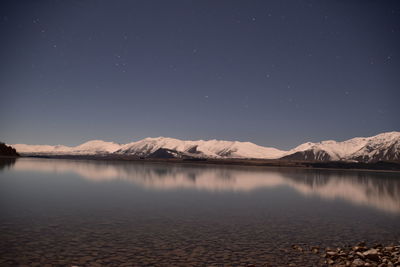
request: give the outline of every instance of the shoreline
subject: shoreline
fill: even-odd
[[[207,165],[233,166],[254,167],[281,168],[293,168],[306,169],[329,170],[356,171],[381,172],[387,172],[400,173],[400,162],[390,162],[382,161],[371,163],[358,163],[354,162],[332,161],[328,162],[306,161],[282,160],[245,159],[184,159],[144,158],[140,158],[132,156],[121,156],[97,155],[95,156],[87,155],[23,155],[21,156],[12,158],[35,158],[58,159],[81,160],[100,160],[109,161],[132,162],[153,163],[184,164]],[[0,157],[1,158],[11,158],[9,157]]]

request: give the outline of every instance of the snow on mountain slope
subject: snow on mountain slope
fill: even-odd
[[[323,161],[332,160],[348,160],[365,161],[390,160],[400,160],[400,132],[389,132],[370,137],[359,137],[340,142],[331,140],[315,143],[307,142],[289,151],[288,155],[284,157],[285,159],[308,160],[319,160]]]
[[[84,143],[78,146],[72,147],[61,145],[52,146],[48,145],[34,145],[18,144],[12,145],[19,153],[27,155],[74,155],[83,155],[104,154],[111,153],[121,148],[121,145],[117,144],[113,142],[107,142],[99,140],[93,140]]]
[[[15,148],[19,153],[24,154],[63,154],[68,153],[71,151],[71,147],[60,145],[53,146],[47,145],[37,145],[17,144],[10,145]]]
[[[314,159],[308,158],[310,160],[323,160],[316,155],[321,156],[323,153],[325,159],[332,160],[339,160],[345,158],[349,155],[356,152],[364,146],[365,146],[366,142],[365,138],[354,138],[346,141],[339,142],[332,140],[325,141],[314,143],[309,142],[301,145],[289,151],[289,154],[292,153],[309,151],[310,152],[312,151],[316,156]],[[312,155],[310,153],[309,158]]]
[[[160,156],[167,157],[229,158],[277,159],[323,161],[340,160],[369,162],[383,160],[400,160],[400,132],[388,132],[369,137],[359,137],[340,142],[331,140],[314,143],[308,142],[286,151],[268,147],[264,147],[248,142],[213,140],[208,140],[186,141],[167,137],[147,138],[134,142],[123,145],[99,140],[93,140],[74,147],[60,145],[56,146],[40,145],[30,145],[20,144],[12,145],[17,151],[23,155],[88,155],[109,154],[128,155],[140,157],[156,157]]]
[[[63,146],[33,145],[17,144],[12,146],[20,153],[27,155],[89,155],[115,153],[116,154],[131,155],[141,157],[146,157],[161,149],[165,149],[175,151],[180,155],[185,155],[193,157],[224,158],[261,158],[276,159],[281,157],[287,152],[272,148],[259,146],[249,142],[211,140],[207,141],[202,140],[196,141],[185,141],[173,138],[160,137],[156,138],[147,138],[131,143],[125,145],[121,145],[111,142],[107,142],[99,140],[93,140],[75,147]]]
[[[249,142],[228,141],[212,140],[185,141],[173,138],[160,137],[156,138],[146,138],[142,140],[125,145],[115,153],[122,154],[127,154],[139,156],[145,156],[154,152],[161,148],[173,150],[185,153],[192,156],[215,158],[265,158],[274,159],[282,157],[287,152],[272,148],[259,146]]]
[[[377,135],[368,139],[365,146],[349,156],[349,159],[360,161],[368,162],[382,160],[400,160],[400,132],[388,132],[390,133],[385,133]]]
[[[106,153],[112,153],[118,150],[122,147],[122,145],[112,142],[107,142],[100,140],[92,140],[72,148],[72,151],[75,152],[82,154],[87,154]]]
[[[296,152],[309,150],[324,151],[334,160],[338,160],[356,152],[364,146],[365,146],[366,142],[365,138],[355,138],[345,141],[339,142],[332,140],[324,141],[316,143],[311,143],[309,142],[301,145],[291,150],[291,151]]]

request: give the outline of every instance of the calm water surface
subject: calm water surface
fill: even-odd
[[[289,168],[280,169],[253,167],[101,161],[22,158],[14,162],[2,163],[0,169],[0,266],[13,266],[17,265],[52,266],[245,266],[252,264],[259,266],[283,266],[293,263],[299,266],[316,266],[321,264],[320,256],[294,251],[291,247],[292,243],[307,246],[315,245],[336,247],[361,241],[387,243],[400,241],[400,173],[356,171],[309,170]]]

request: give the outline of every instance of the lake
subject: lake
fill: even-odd
[[[397,243],[400,239],[400,173],[384,172],[251,167],[118,161],[48,159],[32,158],[21,158],[14,161],[2,162],[0,166],[0,266],[26,265],[31,266],[125,266],[252,266],[283,266],[293,264],[300,266],[316,266],[322,264],[321,258],[311,253],[303,253],[293,249],[291,245],[333,247],[365,241],[369,243]]]

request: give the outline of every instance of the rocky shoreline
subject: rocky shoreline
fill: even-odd
[[[354,246],[349,246],[341,248],[321,248],[318,246],[312,246],[307,248],[297,245],[292,245],[292,249],[305,253],[319,254],[324,260],[323,262],[329,266],[346,267],[344,266],[355,267],[367,266],[376,267],[395,267],[400,266],[400,243],[396,245],[392,244],[385,245],[377,244],[368,247],[365,242],[361,242]]]

